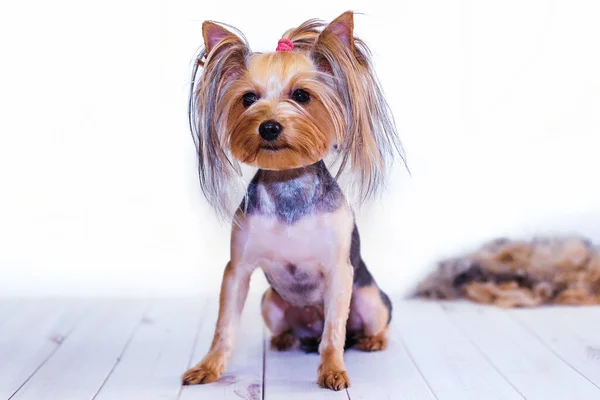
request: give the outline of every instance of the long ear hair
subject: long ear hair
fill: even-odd
[[[339,154],[339,163],[338,178],[348,168],[356,180],[355,186],[360,203],[373,196],[383,184],[387,171],[397,154],[406,166],[403,150],[396,131],[394,120],[372,66],[370,50],[360,39],[353,37],[353,12],[346,12],[325,27],[315,40],[310,55],[320,70],[325,71],[333,75],[337,93],[344,107],[346,130],[338,146]],[[313,29],[306,29],[304,39],[313,38]]]
[[[250,51],[246,40],[242,34],[234,28],[235,34],[215,23],[208,21],[202,25],[204,44],[197,56],[193,70],[189,96],[188,113],[190,129],[195,143],[198,156],[200,186],[205,197],[221,217],[230,218],[232,209],[231,186],[232,179],[241,176],[241,170],[237,161],[231,156],[226,148],[225,129],[228,111],[227,102],[224,98],[228,88],[245,70]]]

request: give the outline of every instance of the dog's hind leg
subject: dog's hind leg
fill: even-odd
[[[374,284],[366,286],[354,288],[351,306],[350,319],[359,322],[360,327],[355,338],[356,342],[353,348],[364,351],[375,351],[384,350],[387,346],[387,337],[389,324],[391,317],[391,303],[386,294],[382,291]]]
[[[290,325],[286,319],[286,312],[289,306],[273,288],[268,288],[264,294],[261,303],[262,316],[268,328],[272,333],[271,342],[271,347],[276,350],[281,351],[287,350],[293,347],[297,340]]]
[[[385,349],[387,345],[387,339],[388,327],[391,319],[392,305],[388,296],[378,287],[360,255],[360,238],[358,230],[355,225],[352,233],[351,262],[354,269],[354,278],[350,313],[348,325],[349,335],[352,339],[353,348],[364,351],[376,351]]]

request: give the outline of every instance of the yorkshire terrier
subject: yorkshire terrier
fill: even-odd
[[[262,298],[262,316],[272,334],[271,345],[275,350],[286,350],[298,344],[305,349],[319,351],[321,360],[317,381],[321,387],[337,390],[350,386],[343,359],[344,349],[351,346],[364,351],[385,350],[392,308],[389,298],[377,285],[361,257],[359,235],[351,208],[338,183],[341,172],[347,171],[360,200],[367,199],[377,192],[395,156],[404,159],[392,116],[372,68],[371,55],[366,45],[353,35],[353,12],[346,12],[327,25],[320,20],[310,20],[286,32],[274,52],[263,53],[251,52],[243,34],[207,20],[202,26],[204,46],[199,53],[193,75],[190,96],[190,125],[197,147],[201,188],[208,201],[219,213],[227,215],[232,181],[242,176],[239,162],[258,168],[237,211],[229,213],[233,220],[230,260],[225,268],[221,287],[218,320],[210,349],[202,361],[183,375],[183,384],[202,384],[218,381],[232,352],[235,333],[248,292],[250,277],[257,266],[262,269],[270,286]],[[334,178],[323,160],[332,154],[338,169]]]

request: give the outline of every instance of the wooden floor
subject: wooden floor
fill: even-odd
[[[65,400],[94,399],[127,400],[176,399],[374,399],[461,399],[491,400],[495,399],[600,400],[600,307],[550,308],[509,311],[463,303],[439,303],[415,301],[396,301],[389,347],[387,351],[369,354],[351,350],[346,353],[347,370],[352,381],[351,389],[337,393],[318,388],[315,382],[319,356],[296,351],[277,353],[267,348],[257,299],[251,299],[245,311],[236,353],[226,373],[219,383],[202,386],[181,387],[179,377],[186,368],[199,360],[208,348],[216,317],[216,304],[212,300],[188,299],[141,299],[65,300],[0,299],[0,399],[31,400],[50,399]]]

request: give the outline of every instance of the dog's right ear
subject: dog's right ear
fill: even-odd
[[[207,20],[202,26],[204,44],[197,56],[193,68],[188,110],[190,127],[195,141],[198,158],[200,185],[205,197],[220,215],[228,219],[231,215],[232,203],[229,198],[230,186],[236,176],[241,175],[238,164],[230,155],[225,143],[227,118],[229,109],[226,95],[231,84],[244,73],[250,53],[250,49],[242,33],[232,27],[230,31],[221,25]]]
[[[221,47],[221,44],[234,44],[242,43],[240,37],[226,29],[222,26],[216,23],[209,21],[205,21],[202,25],[202,32],[207,55],[211,55],[216,48]]]

